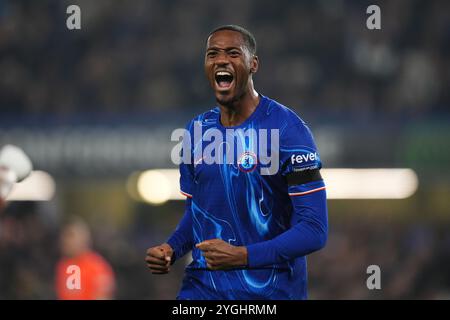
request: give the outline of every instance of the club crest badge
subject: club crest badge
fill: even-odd
[[[245,172],[251,172],[256,169],[257,163],[257,156],[253,152],[247,151],[243,153],[239,156],[238,162],[238,166],[240,171]]]

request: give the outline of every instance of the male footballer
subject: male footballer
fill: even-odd
[[[258,70],[259,60],[256,54],[256,42],[254,36],[244,28],[234,25],[226,25],[213,30],[207,39],[204,66],[206,75],[214,92],[217,104],[215,108],[196,117],[187,125],[189,146],[181,151],[184,157],[193,161],[183,161],[180,166],[180,185],[182,194],[186,196],[185,214],[166,243],[147,249],[146,264],[154,274],[164,274],[170,272],[170,265],[192,250],[192,262],[186,267],[184,279],[177,299],[307,299],[307,271],[306,256],[324,247],[327,239],[328,228],[325,184],[320,173],[322,165],[310,130],[303,120],[292,110],[256,91],[254,87],[253,76]],[[217,147],[213,153],[202,152],[214,139]],[[199,140],[195,138],[198,128],[203,132]],[[220,136],[225,137],[225,143],[216,143]],[[208,155],[212,155],[216,161],[208,161]],[[254,131],[258,134],[245,134]]]

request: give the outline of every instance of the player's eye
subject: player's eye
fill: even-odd
[[[231,57],[238,57],[240,54],[240,52],[235,50],[231,51],[229,53]]]
[[[207,53],[207,57],[211,58],[216,56],[217,54],[217,52],[211,51]]]

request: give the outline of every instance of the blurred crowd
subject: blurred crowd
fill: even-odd
[[[131,2],[110,0],[40,0],[0,0],[0,121],[11,115],[36,115],[75,118],[81,114],[82,122],[97,113],[101,118],[110,115],[137,114],[179,116],[183,110],[192,115],[210,107],[215,102],[203,73],[203,60],[206,36],[216,26],[230,23],[242,25],[254,33],[257,39],[260,69],[255,78],[256,90],[300,111],[323,118],[342,119],[351,116],[358,119],[421,119],[448,114],[450,101],[450,2],[446,0],[412,0],[376,1],[381,8],[381,30],[368,30],[366,9],[373,1],[333,0],[306,1],[270,0],[187,1],[135,0]],[[172,202],[160,207],[152,207],[130,201],[121,188],[123,208],[115,202],[120,196],[103,193],[90,180],[70,175],[70,179],[58,181],[58,196],[50,203],[12,202],[0,216],[0,299],[54,299],[58,297],[56,288],[58,263],[65,257],[61,242],[65,220],[72,211],[82,212],[92,235],[92,250],[101,255],[111,267],[115,278],[112,299],[173,299],[178,291],[183,273],[183,260],[176,264],[171,276],[153,277],[145,266],[144,257],[147,247],[163,242],[176,225],[183,211],[182,202]],[[327,247],[309,258],[310,297],[314,299],[450,298],[450,235],[447,221],[411,219],[406,218],[393,221],[372,219],[363,213],[358,203],[350,206],[348,218],[339,218],[339,212],[330,211],[330,235]],[[430,194],[429,208],[411,205],[415,213],[426,216],[445,202],[448,180],[439,166],[432,165],[442,180],[442,193]],[[69,31],[66,26],[66,7],[75,3],[81,7],[81,30]],[[377,264],[382,271],[381,290],[368,290],[366,267]],[[414,146],[425,155],[422,162],[428,166],[443,153],[440,143],[435,153],[427,152],[428,143],[416,138]],[[346,138],[352,159],[362,165],[360,154],[372,154]],[[389,145],[380,140],[378,144],[369,141],[366,146],[376,153],[385,152]],[[76,182],[84,192],[70,198],[65,191]],[[121,217],[115,217],[109,210],[120,211]],[[391,212],[380,212],[380,217],[388,217]],[[439,132],[435,135],[444,141],[446,136]],[[421,188],[430,187],[424,183],[421,176]],[[328,149],[335,144],[331,138]]]
[[[356,215],[343,219],[333,217],[328,244],[322,251],[315,253],[308,258],[309,280],[309,295],[311,299],[450,299],[450,275],[446,267],[450,262],[450,235],[447,227],[437,222],[425,222],[401,220],[388,223],[381,212],[377,219]],[[47,208],[35,204],[15,203],[0,217],[0,299],[57,299],[57,266],[64,253],[64,229],[58,221],[48,215]],[[93,237],[93,249],[111,265],[116,278],[116,287],[112,299],[174,299],[180,287],[184,265],[189,261],[189,256],[177,262],[169,275],[159,276],[153,275],[148,271],[144,261],[145,250],[149,245],[164,241],[168,231],[181,213],[166,214],[169,210],[164,211],[165,219],[159,219],[157,214],[150,208],[136,210],[128,224],[120,227],[114,227],[106,221],[91,222],[90,226]],[[375,264],[381,268],[381,290],[369,290],[366,285],[368,275],[365,268]]]
[[[333,224],[327,247],[323,250],[309,257],[309,267],[310,297],[316,299],[450,299],[450,274],[445,266],[450,262],[450,238],[448,226],[440,225],[436,222],[424,221],[408,221],[386,223],[385,218],[369,219],[356,215],[349,221]],[[366,269],[373,265],[378,266],[380,270],[381,288],[369,290],[367,286],[367,280],[374,272]]]
[[[361,117],[401,115],[421,116],[445,112],[450,102],[450,96],[447,89],[450,77],[450,3],[445,0],[420,1],[416,0],[376,1],[381,8],[381,30],[367,30],[366,25],[366,8],[373,2],[344,0],[326,1],[251,0],[207,1],[195,0],[183,1],[138,0],[131,2],[104,0],[51,1],[1,0],[0,5],[0,112],[27,114],[54,113],[61,115],[88,112],[110,113],[153,112],[187,108],[203,110],[214,102],[203,74],[203,57],[206,36],[210,30],[221,24],[236,23],[250,29],[257,37],[261,68],[256,77],[256,89],[296,109],[328,115],[344,113]],[[66,8],[71,3],[81,7],[81,30],[69,31],[66,27]]]

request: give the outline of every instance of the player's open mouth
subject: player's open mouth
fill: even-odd
[[[215,74],[215,79],[217,86],[218,89],[222,91],[223,90],[228,90],[230,89],[234,79],[233,74],[227,71],[217,71]]]

